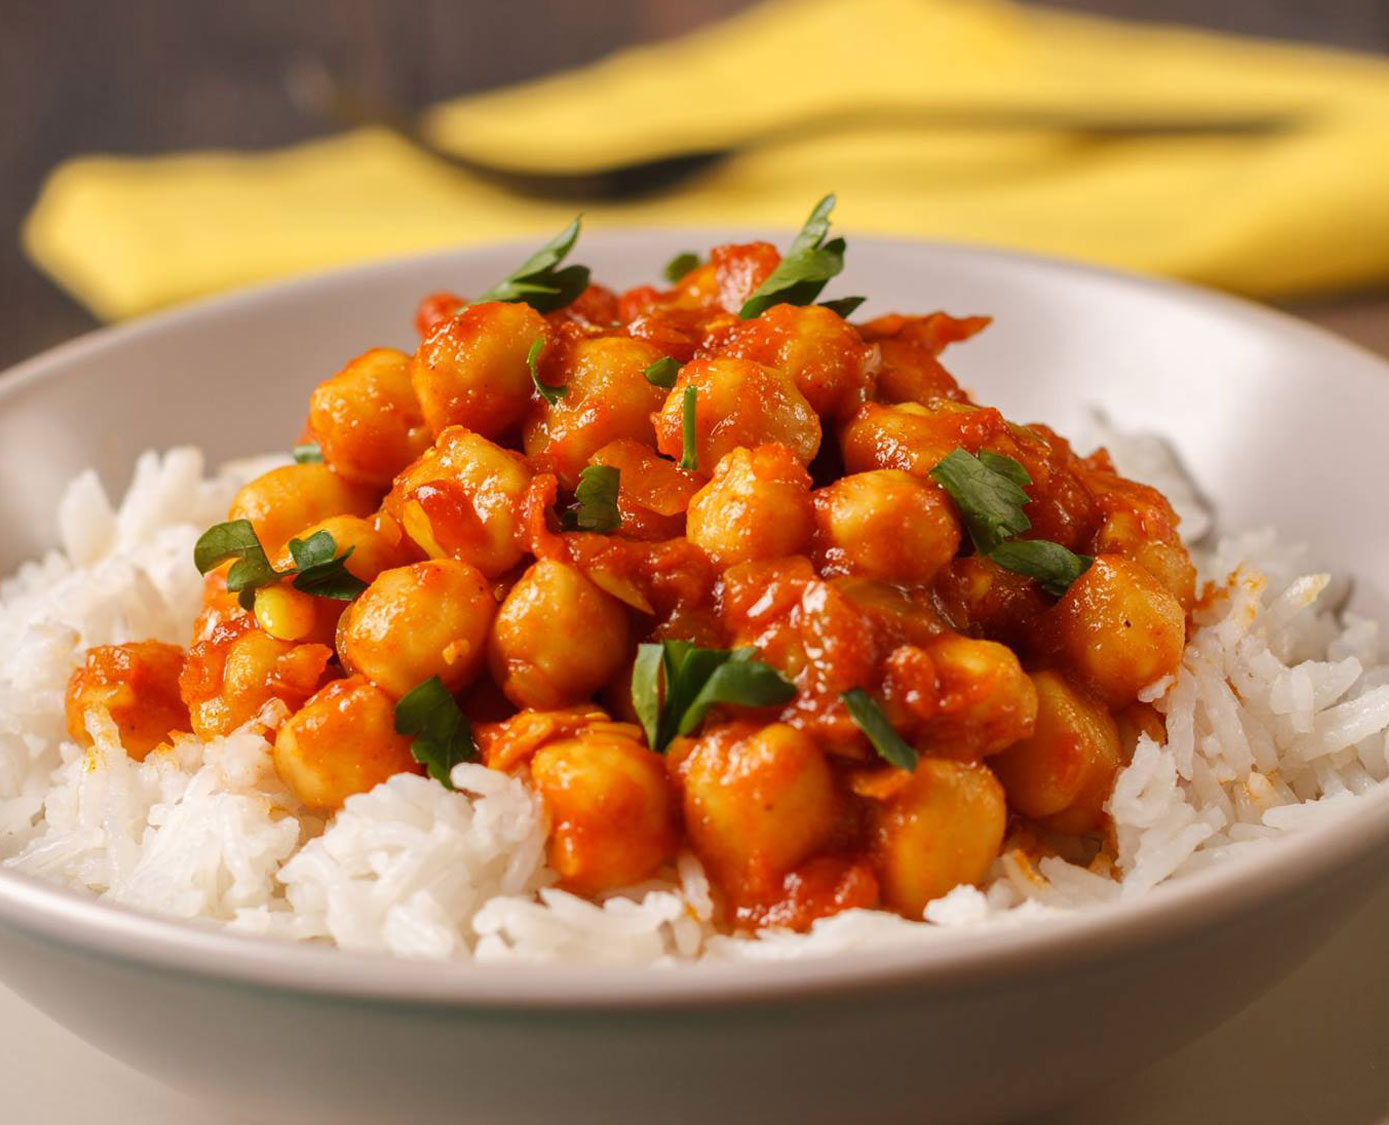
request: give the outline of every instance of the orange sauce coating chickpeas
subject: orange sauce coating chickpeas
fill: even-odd
[[[396,720],[400,701],[424,683],[470,714],[481,761],[529,779],[547,811],[550,861],[564,887],[591,896],[666,873],[682,849],[695,853],[711,877],[725,927],[805,926],[843,909],[878,906],[913,918],[957,884],[983,881],[1008,838],[1080,836],[1105,847],[1105,798],[1140,732],[1161,735],[1161,717],[1137,695],[1180,664],[1196,582],[1171,506],[1157,491],[1118,476],[1104,451],[1083,458],[1048,427],[1016,425],[959,387],[942,355],[987,326],[987,317],[892,314],[854,323],[829,306],[784,301],[739,315],[781,262],[775,246],[758,242],[717,247],[670,286],[615,292],[583,279],[558,307],[432,293],[419,306],[414,354],[379,347],[354,359],[312,391],[306,440],[317,442],[324,462],[278,467],[240,490],[229,517],[249,520],[280,576],[257,591],[249,614],[215,571],[188,652],[153,642],[92,649],[68,688],[68,728],[82,742],[89,711],[105,709],[135,757],[182,729],[210,738],[254,720],[272,699],[292,712],[274,735],[274,763],[305,806],[327,813],[396,772],[422,770]],[[1042,582],[987,546],[938,467],[955,454],[1002,466],[1026,483],[1011,540],[1047,540],[1078,566],[1060,582]],[[287,542],[327,532],[354,587],[338,599],[296,585]],[[670,680],[707,661],[755,664],[780,687],[770,695],[726,693],[694,707],[695,687]],[[650,645],[664,645],[668,662],[653,682]],[[864,725],[866,706],[892,738]]]

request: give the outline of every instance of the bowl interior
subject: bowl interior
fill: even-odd
[[[964,247],[853,238],[848,267],[829,294],[870,293],[864,314],[937,309],[996,318],[986,333],[948,353],[947,364],[979,398],[1019,420],[1048,422],[1064,434],[1077,432],[1097,407],[1121,428],[1154,431],[1168,437],[1216,507],[1222,529],[1277,525],[1283,538],[1307,541],[1318,564],[1357,576],[1356,608],[1383,613],[1389,527],[1373,497],[1378,482],[1389,477],[1389,449],[1379,421],[1389,415],[1389,364],[1314,329],[1233,299],[1038,258]],[[312,386],[369,346],[411,347],[413,307],[431,290],[477,291],[512,269],[530,247],[507,246],[445,253],[266,287],[92,335],[39,357],[0,380],[0,575],[56,541],[56,503],[68,478],[90,466],[118,496],[140,451],[193,442],[206,448],[210,461],[287,448],[295,441]],[[679,249],[750,236],[750,232],[712,230],[593,234],[581,246],[598,279],[617,286],[647,281]],[[78,925],[99,909],[58,892],[28,892],[26,901]],[[143,932],[169,953],[183,931],[224,955],[227,942],[256,943],[148,921]],[[1377,838],[1389,823],[1389,799],[1369,809]],[[1348,853],[1363,845],[1347,830],[1338,845]]]

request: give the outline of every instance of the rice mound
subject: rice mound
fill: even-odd
[[[473,763],[454,768],[455,792],[417,775],[400,775],[352,799],[326,824],[303,809],[275,774],[267,749],[286,710],[274,703],[239,731],[206,743],[188,734],[138,764],[124,754],[114,724],[97,711],[87,717],[95,747],[83,752],[66,735],[63,700],[67,680],[89,646],[153,638],[183,644],[200,607],[201,582],[189,559],[200,531],[223,517],[237,486],[265,464],[230,466],[208,479],[198,450],[142,455],[123,503],[114,508],[93,473],[75,479],[60,507],[61,547],[0,583],[0,863],[137,910],[225,925],[239,931],[422,959],[675,965],[706,958],[772,960],[924,939],[944,928],[1024,924],[1056,912],[1128,899],[1183,874],[1236,858],[1275,837],[1345,813],[1389,772],[1389,678],[1375,621],[1336,612],[1337,593],[1328,574],[1307,573],[1303,555],[1263,532],[1223,542],[1202,566],[1222,587],[1201,609],[1179,673],[1143,693],[1166,718],[1167,744],[1141,739],[1108,804],[1118,846],[1114,864],[1052,854],[1034,863],[1019,849],[1000,856],[985,887],[961,886],[927,906],[923,924],[880,911],[853,910],[819,921],[804,935],[779,930],[729,937],[713,930],[710,889],[697,859],[683,854],[665,877],[591,902],[560,890],[544,859],[547,827],[541,802],[523,781]],[[1167,474],[1149,450],[1148,479]]]

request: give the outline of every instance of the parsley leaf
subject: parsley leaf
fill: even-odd
[[[564,524],[582,530],[604,533],[615,531],[622,523],[617,503],[621,470],[615,467],[603,465],[590,465],[581,471],[573,505],[564,515]]]
[[[692,384],[685,388],[683,394],[682,421],[682,454],[679,466],[683,470],[698,471],[697,428],[697,406],[698,388]]]
[[[1077,554],[1052,541],[1019,539],[1003,543],[989,553],[989,558],[1004,568],[1037,580],[1048,593],[1058,597],[1062,596],[1073,582],[1085,572],[1094,560],[1091,556]]]
[[[646,367],[643,373],[649,383],[667,390],[674,387],[681,364],[672,357],[663,357]]]
[[[990,471],[1001,474],[1020,486],[1030,485],[1033,481],[1027,470],[1021,463],[1010,457],[987,450],[981,450],[978,455],[978,460]]]
[[[320,530],[305,540],[294,538],[289,540],[288,547],[297,572],[292,582],[293,588],[314,596],[343,601],[351,601],[365,590],[368,584],[346,569],[345,563],[356,548],[351,546],[340,556],[336,555],[336,544],[330,532]]]
[[[734,651],[702,648],[680,639],[640,645],[633,670],[631,698],[652,750],[663,753],[674,737],[690,734],[699,727],[712,707],[724,703],[755,707],[768,706],[786,702],[795,695],[795,687],[772,666],[753,658],[756,650],[749,648]]]
[[[293,448],[292,453],[294,461],[301,464],[310,463],[320,463],[324,460],[320,445],[314,442],[296,444]]]
[[[248,611],[253,609],[255,590],[274,584],[283,578],[294,576],[293,587],[314,596],[349,601],[365,590],[367,584],[345,569],[344,563],[354,548],[350,548],[340,556],[336,556],[336,543],[328,531],[318,531],[307,540],[291,539],[288,545],[294,565],[284,571],[274,570],[250,522],[243,519],[215,525],[198,538],[194,551],[195,567],[204,575],[230,559],[236,560],[227,573],[227,589],[238,594],[239,604]]]
[[[786,702],[795,695],[795,688],[772,665],[752,659],[756,650],[748,648],[736,651],[710,674],[687,707],[677,726],[677,735],[686,735],[697,729],[713,706],[724,703],[756,707]]]
[[[410,751],[413,759],[426,767],[428,775],[450,789],[455,788],[449,776],[454,765],[476,759],[476,753],[471,724],[437,675],[420,684],[400,699],[395,708],[394,727],[398,734],[412,736]]]
[[[820,306],[829,309],[841,317],[846,319],[864,303],[867,298],[860,296],[852,296],[820,302]]]
[[[863,689],[855,688],[843,693],[841,697],[853,721],[868,738],[881,758],[896,768],[910,771],[915,769],[918,759],[918,753],[890,724],[876,701]]]
[[[746,300],[739,313],[740,318],[749,319],[757,316],[771,306],[782,303],[803,306],[813,303],[828,282],[842,271],[846,246],[843,237],[825,241],[836,199],[832,193],[819,201],[784,257],[771,274]]]
[[[239,519],[214,525],[200,536],[194,547],[194,561],[199,573],[204,575],[229,560],[235,560],[227,575],[227,590],[238,595],[239,604],[248,611],[253,607],[255,589],[275,583],[280,577],[271,565],[250,521]]]
[[[1088,556],[1075,554],[1060,544],[1040,539],[1026,540],[1014,538],[1032,527],[1022,508],[1029,500],[1023,486],[1033,483],[1025,467],[1015,459],[985,450],[976,457],[957,447],[929,473],[952,497],[977,551],[1004,568],[1039,581],[1047,592],[1059,597],[1094,561]]]
[[[663,269],[663,275],[667,281],[673,284],[677,283],[702,263],[699,255],[693,252],[683,252],[676,255],[667,262]]]
[[[562,231],[538,250],[513,273],[480,296],[477,301],[523,302],[542,313],[552,312],[571,304],[588,286],[590,275],[588,267],[579,265],[557,268],[577,243],[581,227],[581,216],[576,218]]]
[[[646,735],[648,745],[654,749],[664,745],[660,740],[661,702],[661,674],[664,661],[665,645],[661,643],[644,643],[639,646],[633,669],[631,687],[631,697],[635,713]]]
[[[1030,500],[1019,481],[1027,478],[1026,470],[1014,460],[995,454],[986,454],[988,460],[976,457],[962,448],[956,448],[931,470],[930,476],[946,490],[953,500],[978,553],[988,554],[1006,539],[1026,531],[1032,526],[1022,509]],[[1017,469],[1005,467],[1005,462]]]
[[[550,405],[554,404],[567,393],[567,387],[563,385],[552,385],[544,383],[540,377],[538,369],[538,358],[545,345],[544,337],[539,337],[533,343],[527,355],[527,363],[534,385],[542,396]]]

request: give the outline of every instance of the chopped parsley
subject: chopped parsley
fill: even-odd
[[[842,318],[847,318],[865,302],[867,298],[860,296],[851,296],[820,302],[820,306],[828,309],[834,312]]]
[[[333,535],[322,529],[305,540],[289,539],[288,546],[295,567],[286,573],[294,573],[292,584],[294,588],[314,596],[335,600],[351,601],[367,588],[368,584],[347,570],[345,564],[355,549],[351,546],[339,556]]]
[[[550,406],[556,404],[558,400],[566,395],[567,387],[563,385],[553,385],[543,382],[539,374],[538,361],[546,342],[543,337],[538,337],[531,346],[527,355],[527,365],[535,387]]]
[[[640,644],[633,670],[631,699],[651,749],[664,753],[673,738],[690,734],[698,728],[711,708],[722,703],[762,708],[786,702],[795,695],[795,687],[772,666],[754,658],[756,649],[723,650],[702,648],[682,639]]]
[[[301,464],[312,463],[320,463],[324,460],[320,445],[315,442],[299,443],[293,447],[292,454],[294,461]]]
[[[646,367],[643,372],[644,376],[651,384],[665,389],[669,389],[674,387],[681,364],[672,357],[663,357]]]
[[[739,313],[741,319],[751,319],[775,304],[809,305],[814,302],[829,281],[843,270],[846,243],[843,238],[826,239],[836,198],[834,194],[828,194],[819,201],[785,255],[771,274],[746,300]]]
[[[326,531],[318,531],[307,540],[291,539],[288,545],[293,565],[285,571],[275,571],[249,520],[240,519],[214,525],[199,537],[194,550],[195,567],[204,575],[229,560],[235,560],[227,575],[227,590],[238,595],[239,604],[248,611],[253,608],[255,591],[293,575],[293,587],[314,596],[349,602],[364,590],[367,584],[348,571],[344,565],[354,547],[339,555],[332,535]]]
[[[621,471],[615,467],[603,465],[591,465],[582,470],[575,492],[574,503],[564,514],[563,521],[566,526],[581,530],[603,533],[613,532],[621,525],[621,516],[617,504]]]
[[[863,689],[855,688],[843,693],[841,697],[854,723],[867,737],[881,758],[896,768],[911,771],[915,769],[918,759],[918,753],[890,724],[876,701]]]
[[[676,284],[702,263],[698,254],[688,251],[677,254],[667,262],[663,269],[663,274],[666,280],[672,284]]]
[[[1049,594],[1060,597],[1094,560],[1048,540],[1015,538],[1032,528],[1031,521],[1022,509],[1030,500],[1023,487],[1032,483],[1026,468],[1015,459],[986,450],[976,456],[958,447],[937,464],[929,475],[951,496],[977,552],[1004,568],[1037,580]]]
[[[414,760],[425,766],[428,775],[450,789],[454,788],[450,775],[453,767],[459,763],[475,760],[477,755],[470,721],[462,712],[453,696],[437,676],[420,684],[400,699],[395,708],[394,727],[398,734],[412,736],[410,751]]]
[[[541,313],[548,313],[568,306],[588,287],[590,276],[589,268],[578,264],[558,268],[576,244],[581,230],[581,216],[578,216],[562,231],[538,250],[509,276],[489,289],[478,298],[479,302],[494,301],[526,303]]]
[[[1070,585],[1086,571],[1094,560],[1091,556],[1077,554],[1052,541],[1036,539],[1016,539],[1001,544],[988,555],[995,563],[1009,570],[1037,580],[1048,593],[1058,597],[1064,595]]]
[[[682,454],[679,464],[679,468],[696,472],[699,468],[697,444],[697,408],[698,390],[696,386],[690,385],[684,389],[682,404]]]

